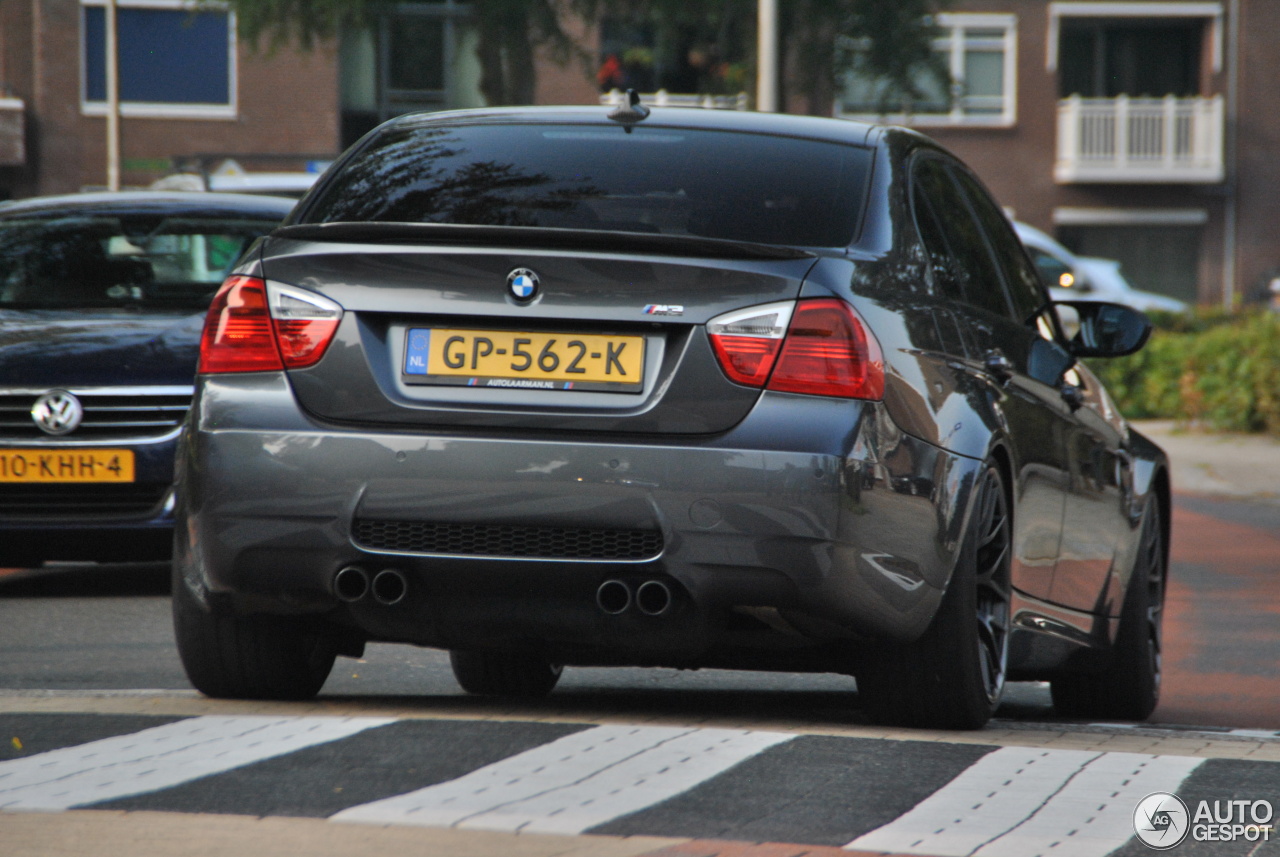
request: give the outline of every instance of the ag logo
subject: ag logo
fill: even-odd
[[[83,408],[76,396],[67,391],[55,390],[38,397],[30,412],[32,419],[41,430],[50,435],[62,435],[72,432],[79,426],[83,416]]]
[[[1147,846],[1156,850],[1167,850],[1175,847],[1184,841],[1190,829],[1190,818],[1186,805],[1176,795],[1158,792],[1144,797],[1134,811],[1133,822],[1136,835]]]
[[[539,288],[539,279],[537,274],[529,268],[515,268],[507,276],[508,289],[512,297],[521,302],[528,302],[536,296]]]

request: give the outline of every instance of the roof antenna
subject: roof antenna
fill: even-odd
[[[641,121],[650,115],[650,109],[640,103],[640,97],[638,92],[634,88],[626,90],[626,101],[609,113],[607,119],[623,123],[628,126],[626,129],[629,133],[631,124]]]

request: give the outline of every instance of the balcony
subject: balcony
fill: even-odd
[[[0,97],[0,166],[22,166],[26,163],[25,138],[25,115],[24,102],[20,99],[9,97]]]
[[[1072,96],[1059,102],[1055,178],[1060,183],[1218,183],[1224,180],[1223,142],[1224,136],[1224,114],[1222,97],[1198,98],[1137,98],[1122,96],[1115,98],[1087,98]]]
[[[748,110],[750,105],[749,97],[745,92],[734,95],[681,94],[669,93],[664,89],[656,92],[640,94],[641,103],[647,106],[668,107],[694,107],[712,109]],[[600,103],[605,106],[621,106],[626,103],[626,94],[618,89],[613,89],[600,95]]]

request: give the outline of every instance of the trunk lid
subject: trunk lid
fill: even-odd
[[[688,434],[721,433],[746,417],[761,391],[732,383],[720,369],[705,333],[705,321],[734,309],[796,298],[815,256],[792,248],[647,234],[469,226],[329,224],[283,228],[265,245],[261,271],[267,280],[313,290],[339,303],[346,310],[334,341],[318,365],[288,373],[302,407],[323,420],[407,428],[435,427]],[[522,295],[536,280],[536,294]]]

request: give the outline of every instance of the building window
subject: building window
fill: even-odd
[[[853,41],[845,47],[853,52],[853,66],[844,74],[835,114],[843,118],[880,119],[915,125],[960,125],[1007,126],[1015,123],[1016,83],[1016,16],[996,14],[940,14],[936,20],[938,35],[932,44],[940,64],[950,75],[950,83],[930,70],[920,70],[915,79],[917,93],[913,95],[883,80],[874,78],[859,70],[859,57],[865,50]]]
[[[1174,19],[1164,21],[1109,19],[1078,20],[1069,19],[1061,25],[1060,69],[1059,80],[1061,97],[1079,95],[1088,98],[1115,98],[1121,95],[1161,98],[1169,94],[1182,98],[1198,96],[1200,92],[1201,47],[1204,41],[1202,20]]]
[[[340,37],[342,144],[347,147],[384,120],[413,111],[428,111],[485,106],[479,87],[482,71],[476,51],[478,37],[473,21],[472,5],[456,0],[430,0],[426,2],[384,4],[371,18],[370,27],[345,30]]]
[[[233,15],[228,10],[195,6],[182,0],[119,0],[117,11],[118,83],[121,114],[127,116],[189,118],[235,118],[235,31]],[[106,7],[98,0],[82,0],[82,111],[88,115],[100,115],[106,112]]]

